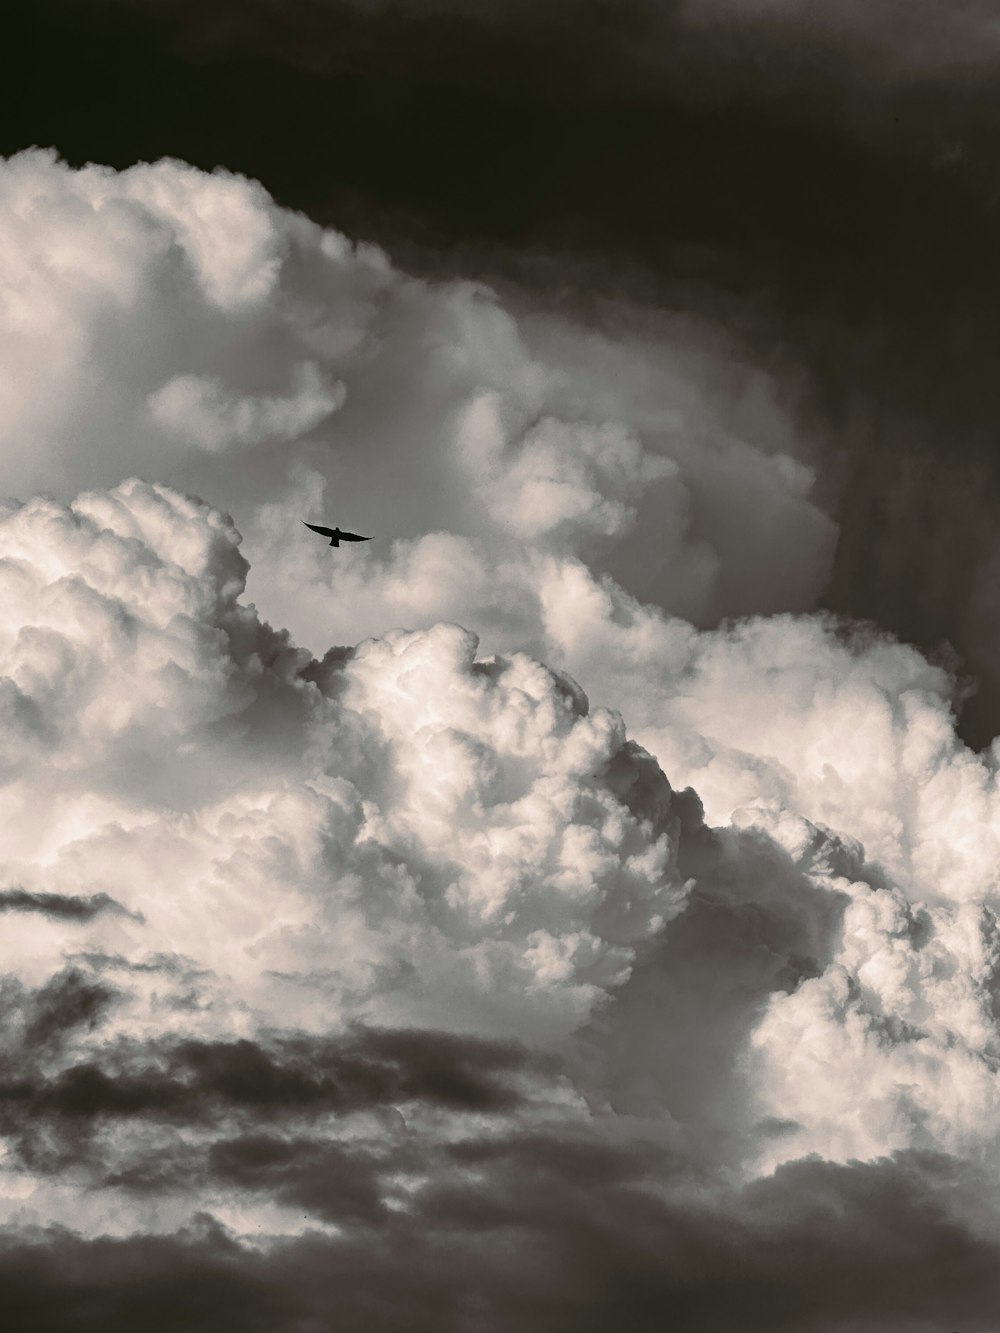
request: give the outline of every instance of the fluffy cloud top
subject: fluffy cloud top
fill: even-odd
[[[577,687],[524,656],[476,662],[476,637],[454,626],[387,636],[315,662],[239,601],[246,570],[234,528],[221,514],[166,488],[131,481],[110,492],[85,494],[67,508],[45,499],[7,508],[0,526],[0,561],[8,613],[0,652],[9,725],[3,803],[14,834],[4,877],[30,894],[107,894],[133,916],[94,915],[77,943],[132,957],[135,950],[207,969],[201,1022],[282,1022],[283,1007],[294,1002],[299,1021],[335,1025],[359,1015],[517,1032],[576,1024],[601,994],[627,976],[634,946],[681,908],[686,890],[677,872],[669,787],[650,759],[627,741],[618,716],[591,708]],[[22,980],[36,980],[68,944],[65,924],[45,913],[20,916],[16,927],[37,943],[21,955]],[[36,804],[42,784],[49,795],[44,812]]]
[[[112,485],[136,471],[217,496],[237,513],[260,560],[254,594],[304,638],[319,608],[345,639],[396,622],[426,621],[420,598],[398,604],[407,565],[439,531],[467,544],[468,559],[488,581],[502,568],[502,594],[515,603],[530,595],[534,579],[528,553],[539,545],[596,553],[663,606],[703,620],[761,605],[801,609],[816,595],[828,570],[835,528],[810,497],[815,473],[772,383],[717,331],[681,321],[602,336],[567,319],[506,305],[492,292],[469,283],[419,283],[394,270],[384,255],[277,207],[259,185],[225,173],[204,174],[170,160],[117,173],[94,165],[72,173],[51,154],[32,150],[0,169],[0,228],[5,242],[0,343],[9,372],[2,404],[5,446],[0,485],[12,494]],[[364,566],[360,592],[328,588],[323,573],[256,522],[261,503],[280,504],[285,528],[307,495],[314,513],[323,487],[353,525],[413,542]],[[628,538],[657,549],[655,583],[635,560]],[[485,635],[499,626],[486,614],[471,627]],[[235,477],[229,456],[238,450],[242,461]]]

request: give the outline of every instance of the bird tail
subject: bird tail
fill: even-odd
[[[332,537],[329,544],[331,547],[335,547],[339,548],[339,539],[335,537]]]

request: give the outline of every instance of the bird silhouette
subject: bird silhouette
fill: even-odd
[[[314,532],[330,538],[329,546],[339,547],[341,541],[358,542],[371,540],[371,538],[343,531],[338,528],[332,528],[308,523],[303,520],[304,524]]]

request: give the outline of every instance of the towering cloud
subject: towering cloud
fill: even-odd
[[[815,496],[822,441],[796,428],[796,409],[746,350],[706,321],[605,310],[594,327],[471,283],[406,277],[381,253],[281,208],[253,181],[164,161],[118,173],[31,151],[4,164],[0,185],[9,299],[0,320],[7,363],[0,517],[0,924],[3,928],[0,1279],[28,1325],[60,1327],[54,1307],[80,1309],[79,1328],[152,1318],[151,1292],[189,1280],[195,1314],[162,1306],[163,1327],[218,1327],[220,1306],[283,1333],[341,1313],[344,1328],[606,1327],[612,1290],[635,1329],[662,1327],[665,1309],[694,1329],[751,1328],[917,1328],[946,1315],[982,1327],[995,1300],[992,1143],[998,1123],[997,750],[972,754],[954,733],[962,686],[944,666],[878,630],[815,613],[837,530]],[[300,523],[323,516],[376,537],[333,552]],[[912,1267],[945,1250],[936,1287],[913,1285]]]
[[[683,908],[689,888],[676,866],[680,824],[670,787],[649,756],[627,741],[618,716],[590,706],[576,685],[524,656],[477,661],[475,636],[455,626],[389,636],[313,659],[239,600],[247,567],[228,519],[166,487],[132,481],[63,506],[47,499],[9,505],[0,525],[0,564],[6,585],[2,672],[9,726],[3,804],[12,835],[5,850],[6,1071],[0,1098],[16,1150],[5,1179],[6,1216],[114,1226],[117,1194],[149,1188],[150,1152],[179,1153],[178,1127],[188,1121],[219,1131],[264,1096],[290,1116],[345,1115],[426,1095],[459,1112],[516,1106],[519,1094],[489,1080],[523,1059],[488,1046],[482,1076],[460,1072],[481,1037],[549,1041],[577,1027],[629,974],[637,948]],[[220,1147],[216,1189],[260,1191],[268,1182],[236,1148]],[[348,1039],[355,1023],[462,1033],[470,1048],[408,1037]],[[72,1183],[82,1169],[96,1191],[83,1208]],[[441,1073],[422,1077],[412,1064],[433,1060]]]
[[[452,616],[539,648],[531,553],[583,554],[639,583],[643,594],[700,621],[751,609],[804,609],[816,597],[828,570],[835,528],[813,502],[809,444],[801,447],[765,373],[731,367],[738,350],[717,333],[700,354],[686,349],[688,324],[602,334],[552,315],[507,309],[490,290],[463,282],[431,284],[404,277],[380,254],[275,206],[260,186],[224,173],[207,175],[170,161],[117,173],[93,166],[73,173],[48,154],[27,152],[5,165],[0,186],[9,300],[0,331],[11,374],[4,409],[9,440],[0,483],[14,494],[119,482],[124,472],[150,473],[215,496],[235,510],[261,560],[259,597],[301,636],[321,618],[334,636],[353,637],[391,625]],[[329,597],[325,552],[288,533],[321,505],[325,487],[330,502],[382,542]],[[451,597],[408,577],[409,566],[460,568]],[[468,592],[475,585],[495,584],[491,602],[477,614]]]
[[[598,994],[627,976],[634,946],[682,908],[686,889],[675,868],[676,824],[669,787],[649,758],[627,741],[619,718],[590,706],[578,687],[522,656],[476,662],[476,637],[455,626],[392,634],[316,662],[238,601],[246,569],[233,527],[219,513],[164,487],[129,481],[111,492],[85,494],[68,509],[46,500],[8,509],[0,538],[7,610],[3,669],[10,726],[4,805],[15,833],[6,877],[41,906],[49,894],[81,893],[79,922],[66,912],[24,916],[20,925],[56,959],[70,939],[113,952],[140,950],[207,969],[202,1020],[213,1031],[214,1011],[277,1024],[294,995],[298,1023],[337,1025],[357,1016],[434,1014],[438,1025],[516,1032],[580,1022]],[[84,911],[105,894],[132,916]],[[24,951],[25,981],[43,964],[37,948]],[[36,806],[44,782],[48,807]]]
[[[6,611],[3,671],[10,725],[3,812],[12,834],[4,867],[7,985],[7,1218],[149,1227],[151,1198],[168,1198],[167,1225],[207,1206],[231,1226],[287,1229],[308,1153],[341,1155],[363,1211],[394,1206],[348,1125],[416,1101],[417,1126],[437,1098],[449,1116],[517,1115],[521,1133],[583,1133],[594,1110],[645,1115],[660,1146],[702,1160],[707,1148],[755,1170],[813,1151],[837,1160],[914,1148],[978,1155],[996,1125],[994,888],[964,867],[961,894],[867,861],[861,848],[768,803],[749,808],[729,831],[706,828],[694,793],[676,794],[650,757],[626,739],[618,716],[591,707],[575,683],[524,656],[476,660],[476,638],[455,626],[391,634],[314,659],[240,600],[247,568],[234,528],[221,513],[163,486],[132,481],[63,506],[47,499],[8,505],[0,530]],[[242,1140],[263,1097],[286,1126],[278,1140]],[[566,1074],[534,1057],[589,1023],[583,1044],[561,1047]],[[202,1193],[184,1182],[195,1144],[211,1163]],[[429,1032],[418,1036],[351,1036],[357,1024]],[[418,1070],[432,1057],[443,1071],[439,1094]],[[738,990],[719,989],[719,946]],[[76,1195],[80,1171],[89,1182],[86,1208]],[[440,1141],[433,1119],[416,1132]]]

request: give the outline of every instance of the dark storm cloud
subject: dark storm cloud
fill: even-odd
[[[41,987],[35,990],[27,989],[10,977],[0,978],[0,1040],[5,1058],[15,1066],[23,1061],[33,1064],[40,1054],[51,1054],[76,1032],[94,1029],[103,1020],[116,995],[114,989],[72,967],[55,974]]]
[[[172,1054],[170,1064],[175,1078],[191,1089],[196,1099],[217,1100],[232,1106],[306,1108],[348,1111],[370,1106],[416,1100],[465,1111],[497,1111],[514,1107],[520,1099],[509,1078],[532,1066],[533,1058],[527,1051],[507,1043],[473,1040],[434,1032],[361,1030],[346,1039],[293,1038],[276,1042],[271,1052],[253,1042],[181,1044]]]
[[[356,1029],[338,1038],[279,1035],[255,1041],[108,1042],[89,1059],[50,1073],[58,1049],[48,1038],[96,1028],[113,996],[79,971],[66,972],[37,992],[11,990],[4,1013],[23,1013],[26,1033],[0,1090],[4,1125],[17,1159],[43,1187],[67,1179],[116,1192],[121,1206],[168,1208],[192,1186],[242,1211],[277,1206],[306,1225],[306,1234],[250,1250],[209,1220],[177,1235],[91,1239],[54,1229],[0,1233],[0,1302],[15,1329],[84,1333],[112,1327],[213,1331],[222,1325],[284,1333],[315,1329],[505,1333],[623,1326],[641,1333],[677,1326],[699,1333],[856,1333],[859,1328],[918,1333],[939,1325],[986,1332],[997,1300],[1000,1248],[974,1229],[988,1189],[969,1165],[913,1154],[868,1165],[800,1161],[739,1189],[719,1181],[726,1135],[741,1103],[732,1068],[764,1001],[826,966],[840,920],[840,898],[816,889],[763,832],[706,829],[694,793],[671,794],[650,770],[616,774],[622,798],[656,824],[675,817],[681,829],[680,869],[699,878],[690,910],[671,924],[601,1019],[581,1039],[623,1114],[559,1115],[532,1099],[534,1078],[558,1088],[561,1068],[515,1044],[414,1031]],[[807,868],[878,879],[850,847],[818,831],[800,860]],[[684,1127],[706,1118],[704,1137],[717,1151],[699,1153],[669,1132],[671,1119]],[[342,1115],[374,1112],[376,1128],[348,1134]]]
[[[255,1041],[183,1042],[167,1046],[111,1047],[107,1062],[82,1061],[49,1075],[35,1064],[31,1047],[71,1028],[95,1023],[110,994],[72,972],[53,981],[29,1000],[25,1049],[0,1087],[0,1105],[11,1128],[28,1115],[35,1124],[46,1115],[66,1122],[135,1117],[194,1123],[211,1121],[232,1113],[256,1116],[343,1114],[366,1109],[414,1102],[459,1112],[502,1113],[520,1106],[524,1096],[517,1086],[517,1076],[545,1067],[545,1061],[514,1045],[428,1032],[358,1031],[345,1038],[278,1038],[268,1047]]]
[[[11,1159],[39,1178],[83,1173],[93,1183],[151,1197],[170,1196],[196,1180],[258,1194],[318,1217],[376,1215],[381,1209],[372,1162],[331,1138],[328,1124],[319,1138],[287,1136],[290,1126],[320,1126],[325,1118],[369,1111],[385,1117],[388,1130],[405,1125],[399,1107],[462,1115],[504,1117],[530,1102],[524,1079],[552,1064],[511,1045],[423,1032],[357,1031],[343,1039],[277,1038],[268,1048],[256,1042],[189,1042],[172,1045],[109,1043],[103,1057],[77,1061],[52,1074],[40,1059],[54,1054],[54,1035],[95,1023],[108,998],[78,978],[47,987],[34,998],[25,1031],[26,1044],[10,1050],[0,1076],[0,1130],[6,1137]],[[199,1132],[229,1134],[210,1148],[188,1137]]]
[[[245,1190],[266,1192],[268,1197],[317,1217],[338,1223],[374,1224],[385,1220],[386,1209],[380,1193],[376,1160],[348,1147],[315,1140],[285,1140],[262,1133],[214,1145],[209,1155],[208,1168],[216,1180]]]
[[[85,922],[104,912],[113,914],[132,915],[105,892],[87,896],[75,896],[43,892],[31,892],[16,886],[0,891],[0,912],[19,912],[36,913],[60,920]]]
[[[167,1146],[140,1151],[110,1168],[102,1167],[95,1151],[92,1162],[94,1178],[101,1186],[126,1190],[133,1199],[168,1197],[171,1193],[182,1194],[192,1179],[207,1183],[225,1196],[282,1206],[315,1223],[325,1222],[352,1228],[383,1227],[389,1218],[386,1175],[400,1170],[425,1171],[432,1156],[429,1150],[395,1145],[390,1138],[376,1149],[314,1136],[284,1135],[264,1129],[218,1140],[207,1147],[176,1139]]]
[[[642,1150],[547,1144],[529,1140],[464,1154],[477,1172],[419,1192],[403,1212],[370,1212],[353,1164],[341,1173],[342,1193],[357,1204],[359,1228],[330,1239],[314,1233],[258,1251],[245,1250],[207,1220],[174,1237],[82,1240],[65,1231],[6,1232],[0,1252],[0,1298],[15,1328],[65,1333],[124,1326],[154,1330],[215,1330],[223,1324],[278,1333],[333,1326],[345,1331],[481,1330],[485,1333],[573,1328],[585,1333],[621,1325],[641,1333],[676,1326],[702,1333],[778,1330],[794,1333],[839,1333],[876,1327],[894,1333],[954,1327],[986,1333],[996,1313],[1000,1251],[962,1218],[962,1201],[971,1188],[964,1168],[946,1159],[901,1158],[865,1166],[803,1161],[740,1191],[673,1190],[656,1194],[642,1187]],[[259,1171],[282,1156],[272,1144],[237,1150],[228,1169]]]

